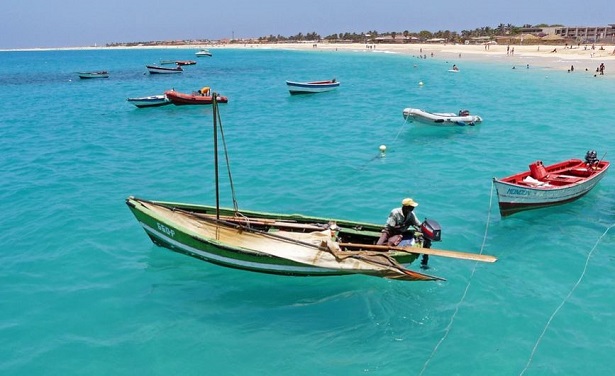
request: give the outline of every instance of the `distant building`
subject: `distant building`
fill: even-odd
[[[573,39],[580,42],[613,42],[615,39],[615,24],[610,24],[607,26],[588,26],[566,27],[559,27],[555,28],[555,34],[567,39]]]

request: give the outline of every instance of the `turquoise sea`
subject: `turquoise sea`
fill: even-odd
[[[530,67],[503,59],[490,63],[418,57],[374,51],[288,51],[255,49],[212,49],[214,57],[196,59],[192,49],[48,51],[0,51],[0,263],[0,375],[610,375],[615,367],[615,229],[615,175],[611,171],[585,198],[562,206],[520,213],[501,219],[491,179],[520,171],[539,158],[547,164],[573,157],[581,158],[592,148],[607,160],[615,158],[615,87],[608,64],[605,77],[595,77],[578,62],[573,73]],[[444,239],[435,248],[490,254],[500,258],[495,264],[431,257],[429,273],[446,278],[446,282],[410,283],[363,276],[312,278],[274,276],[223,268],[154,246],[125,205],[124,199],[131,195],[149,199],[214,204],[211,108],[207,106],[136,109],[125,98],[159,94],[170,88],[188,92],[206,85],[230,99],[220,106],[239,209],[297,213],[384,223],[390,210],[408,196],[421,203],[416,214],[439,221]],[[485,118],[481,126],[440,129],[405,123],[401,111],[407,106],[443,113],[466,109]],[[337,91],[310,96],[289,96],[284,80],[318,80],[336,77],[342,84]],[[145,65],[168,59],[198,60],[181,75],[157,76],[146,74]],[[80,80],[75,71],[109,70],[110,79]],[[232,204],[228,184],[222,184],[224,206]],[[453,62],[462,69],[457,75],[446,72]],[[379,145],[387,145],[386,156],[380,156]]]

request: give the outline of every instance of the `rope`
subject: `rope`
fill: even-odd
[[[464,301],[466,297],[468,292],[474,275],[477,268],[478,262],[475,262],[474,266],[470,275],[468,282],[460,300],[456,305],[453,313],[442,337],[438,342],[432,351],[430,355],[424,364],[423,367],[419,373],[419,376],[423,374],[427,367],[429,363],[435,355],[440,346],[448,336],[449,333],[457,314],[461,305]],[[479,254],[482,254],[483,252],[487,237],[491,213],[493,198],[494,185],[492,182],[492,186],[490,196],[490,200],[486,226],[483,241],[480,250]]]
[[[215,104],[215,115],[217,118],[219,124],[218,128],[220,133],[223,145],[225,159],[226,163],[230,186],[232,198],[233,205],[235,212],[239,211],[232,177],[230,165],[230,161],[228,155],[228,151],[221,119],[220,114],[218,110],[217,101],[214,100]],[[217,92],[212,95],[217,96]]]
[[[615,225],[615,223],[606,229],[604,233],[600,236],[588,254],[585,263],[583,270],[580,276],[577,281],[563,300],[555,310],[549,318],[546,324],[536,342],[533,348],[527,363],[523,370],[521,371],[520,375],[522,375],[526,372],[530,365],[541,341],[555,316],[557,315],[563,306],[568,300],[572,295],[581,282],[585,275],[588,267],[589,261],[594,251],[602,239]]]
[[[369,164],[375,160],[376,160],[380,159],[384,157],[384,153],[383,152],[379,152],[379,153],[370,159],[356,170],[358,172],[364,170]],[[402,131],[404,126],[404,125],[409,122],[405,119],[399,128],[399,129],[395,137],[392,142],[393,146],[396,143]],[[354,172],[353,174],[345,179],[338,182],[338,184],[347,183],[350,179],[358,177],[357,176]]]

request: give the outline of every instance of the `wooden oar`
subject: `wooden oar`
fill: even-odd
[[[432,255],[437,256],[477,261],[486,262],[491,263],[497,261],[496,257],[488,255],[461,252],[429,248],[407,247],[391,247],[384,245],[377,245],[353,243],[340,243],[339,247],[356,248],[360,248],[368,250],[377,250],[386,251],[390,250],[407,252],[411,253]]]

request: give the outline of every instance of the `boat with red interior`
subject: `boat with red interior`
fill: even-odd
[[[577,159],[571,159],[546,166],[539,160],[529,164],[529,170],[500,179],[494,178],[493,181],[497,192],[500,214],[504,217],[523,210],[540,208],[567,203],[575,200],[587,194],[605,175],[610,165],[608,161],[597,158],[596,151],[591,150],[586,153],[585,160]]]
[[[213,102],[213,95],[209,90],[205,93],[201,93],[202,88],[200,91],[189,93],[183,93],[173,90],[169,90],[165,92],[167,99],[176,105],[211,105]],[[228,103],[228,97],[217,94],[217,103]]]

